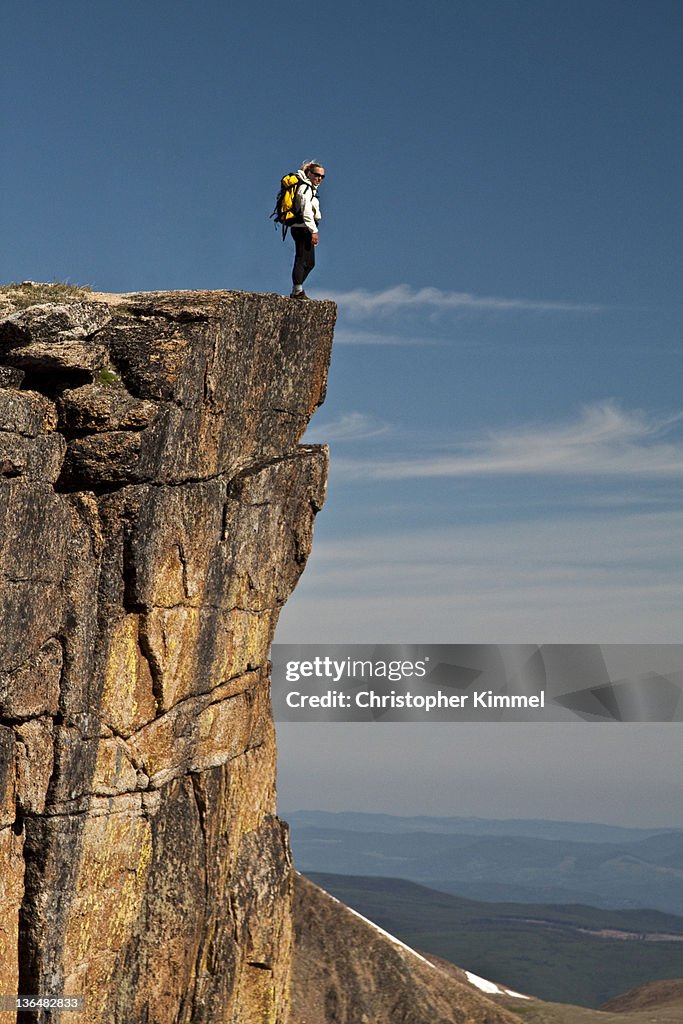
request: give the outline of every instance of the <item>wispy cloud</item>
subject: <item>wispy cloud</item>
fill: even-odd
[[[680,636],[680,613],[683,602],[683,518],[679,512],[623,513],[532,518],[521,521],[453,524],[446,527],[357,535],[351,539],[317,543],[299,588],[284,610],[277,638],[281,642],[417,642],[438,642],[675,643]]]
[[[683,414],[657,419],[637,410],[625,410],[612,400],[586,406],[574,422],[559,424],[547,423],[503,431],[491,431],[483,438],[464,442],[449,450],[408,457],[393,456],[375,460],[337,459],[333,465],[334,472],[347,479],[397,480],[448,477],[541,474],[670,478],[683,475],[683,441],[665,439],[666,434],[683,418]]]
[[[354,411],[339,415],[336,419],[315,423],[311,429],[312,433],[326,443],[364,440],[387,434],[391,429],[390,425],[378,419],[360,412]]]
[[[416,289],[404,283],[378,291],[359,289],[329,294],[325,296],[337,302],[341,311],[353,317],[384,315],[410,309],[487,311],[491,312],[512,311],[586,313],[600,312],[604,307],[593,304],[473,295],[469,293],[443,290],[431,287]]]
[[[413,333],[406,335],[395,333],[370,331],[358,329],[354,330],[342,326],[335,329],[334,340],[335,345],[342,344],[370,346],[414,346],[441,345],[449,343],[442,338],[434,338]]]

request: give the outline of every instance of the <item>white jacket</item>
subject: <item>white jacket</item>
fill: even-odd
[[[303,221],[303,225],[312,233],[318,232],[318,224],[322,217],[317,196],[317,189],[300,168],[296,173],[302,183],[297,190],[294,202],[294,209],[297,221]],[[296,221],[293,226],[297,226]]]

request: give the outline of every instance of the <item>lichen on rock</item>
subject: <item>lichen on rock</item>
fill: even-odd
[[[323,399],[336,309],[331,302],[295,303],[277,296],[229,292],[179,292],[44,302],[11,312],[0,323],[0,971],[4,991],[86,996],[84,1022],[272,1022],[287,1020],[291,941],[291,865],[286,828],[275,816],[275,737],[270,707],[268,653],[280,609],[295,585],[311,548],[313,517],[324,501],[327,450],[298,443],[309,419]]]

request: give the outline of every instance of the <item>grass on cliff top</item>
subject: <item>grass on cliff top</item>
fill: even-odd
[[[15,283],[0,285],[0,314],[5,316],[33,305],[46,302],[73,302],[87,299],[93,290],[88,286],[80,286],[59,282],[43,283],[25,282]]]

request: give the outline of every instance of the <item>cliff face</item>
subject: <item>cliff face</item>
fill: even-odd
[[[286,831],[274,813],[275,752],[266,658],[279,611],[297,581],[310,549],[313,519],[324,498],[325,449],[296,446],[309,418],[323,399],[335,312],[332,303],[294,303],[276,296],[190,292],[145,294],[33,306],[0,321],[0,976],[4,993],[84,995],[86,1022],[285,1022],[291,951],[291,869]]]

